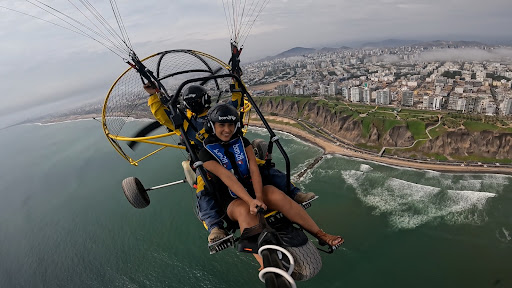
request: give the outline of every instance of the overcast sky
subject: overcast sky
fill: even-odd
[[[512,16],[512,0],[357,0],[270,0],[245,42],[242,63],[273,55],[297,46],[319,48],[326,46],[337,47],[363,41],[377,41],[391,38],[417,40],[473,40],[512,39]],[[2,115],[58,99],[102,99],[114,81],[128,66],[117,56],[96,42],[56,26],[0,8],[0,95],[2,102],[0,109]],[[180,48],[199,50],[213,55],[227,62],[229,53],[229,35],[222,0],[144,0],[116,0],[134,49],[141,58],[160,51]],[[28,2],[15,0],[0,0],[0,6],[4,6],[60,23],[45,12],[38,10]],[[108,0],[89,0],[114,27],[115,22]],[[67,0],[41,1],[69,14],[79,16]]]

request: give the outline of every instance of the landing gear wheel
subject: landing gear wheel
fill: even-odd
[[[140,209],[147,207],[150,203],[150,199],[146,190],[138,178],[134,177],[130,177],[122,180],[122,186],[124,193],[126,197],[133,207]]]
[[[268,144],[265,140],[261,139],[254,139],[251,144],[253,147],[254,152],[256,157],[260,159],[261,160],[265,160],[265,157],[267,153]]]
[[[295,265],[294,269],[291,275],[294,280],[299,281],[304,281],[309,279],[315,276],[320,270],[322,266],[322,261],[319,253],[317,249],[313,243],[309,240],[305,245],[298,247],[286,247],[285,249],[292,255],[294,259]],[[286,261],[286,257],[284,257],[285,262]],[[285,266],[288,264],[284,262]]]

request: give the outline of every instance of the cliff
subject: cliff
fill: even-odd
[[[420,151],[427,153],[430,151],[443,155],[454,155],[458,156],[477,155],[485,158],[506,159],[512,158],[512,133],[499,133],[490,131],[474,132],[469,132],[465,129],[458,129],[454,131],[449,131],[442,135],[428,141],[420,147]]]
[[[376,152],[383,147],[408,147],[414,144],[415,140],[414,136],[406,125],[397,125],[384,132],[385,129],[379,128],[373,122],[369,127],[368,133],[363,131],[362,118],[339,112],[328,105],[320,104],[315,101],[291,101],[283,99],[279,100],[260,100],[260,109],[265,113],[269,113],[296,118],[304,118],[334,135],[353,145],[367,147],[373,147]],[[446,128],[444,133],[430,140],[420,141],[413,148],[403,149],[389,149],[394,154],[402,156],[409,156],[423,158],[431,157],[435,155],[445,157],[449,159],[463,159],[467,157],[493,159],[512,159],[512,133],[500,133],[491,131],[471,132],[463,128],[453,129]]]

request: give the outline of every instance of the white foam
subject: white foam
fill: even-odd
[[[464,191],[448,190],[447,193],[453,202],[452,209],[453,211],[457,211],[457,209],[462,210],[475,206],[480,209],[483,208],[488,198],[496,197],[496,194],[494,193],[475,191]]]
[[[342,173],[341,173],[345,181],[346,182],[355,188],[357,192],[359,185],[364,179],[364,173],[360,171],[348,170],[346,171],[342,171]]]
[[[430,170],[424,170],[425,174],[426,174],[425,176],[429,178],[436,178],[441,176],[442,175],[441,172]]]
[[[495,174],[486,174],[482,177],[484,177],[483,181],[488,182],[496,183],[505,185],[509,183],[510,179],[512,179],[512,176],[507,175]]]
[[[383,187],[377,189],[366,198],[366,202],[367,202],[376,208],[378,213],[385,212],[391,212],[401,210],[407,205],[419,206],[417,204],[430,200],[434,195],[441,190],[438,188],[417,184],[394,178],[387,180]]]
[[[260,135],[262,135],[269,136],[269,135],[268,131],[264,128],[252,126],[250,126],[248,130],[253,133]]]
[[[367,205],[375,208],[374,213],[378,215],[383,214],[387,216],[392,227],[396,229],[411,229],[426,223],[433,223],[440,221],[451,224],[469,223],[474,224],[479,224],[487,220],[484,210],[487,199],[495,197],[496,193],[468,190],[447,190],[437,187],[414,183],[395,178],[385,179],[380,175],[359,171],[343,171],[342,175],[347,183],[354,187],[359,198]],[[480,182],[468,180],[463,182],[459,186],[479,186]],[[383,178],[384,183],[378,184],[379,178]],[[368,183],[372,183],[373,187],[368,187]]]
[[[453,189],[458,190],[467,190],[480,191],[482,188],[483,180],[480,180],[473,179],[469,180],[462,180],[458,182],[458,183],[454,185]]]
[[[370,166],[365,164],[361,164],[360,167],[360,171],[364,172],[368,172],[374,169]]]
[[[326,159],[330,159],[334,157],[333,154],[325,154],[324,157]]]
[[[502,227],[502,231],[505,237],[507,243],[509,241],[512,239],[510,235],[510,232],[505,229],[505,227]]]

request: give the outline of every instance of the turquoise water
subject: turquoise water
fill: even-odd
[[[181,151],[168,149],[134,167],[130,165],[115,152],[105,138],[98,122],[86,120],[48,125],[22,125],[0,130],[1,163],[0,184],[0,287],[264,287],[257,277],[257,265],[251,255],[238,253],[232,249],[210,256],[206,244],[207,233],[193,214],[194,192],[185,184],[150,192],[151,205],[142,211],[132,208],[123,195],[120,183],[126,177],[137,176],[148,188],[183,178],[180,161],[185,157]],[[342,235],[346,240],[343,249],[332,255],[322,254],[323,268],[315,278],[305,282],[297,282],[299,287],[512,287],[512,177],[497,175],[460,175],[402,169],[335,156],[326,156],[321,163],[295,183],[305,190],[316,192],[320,197],[308,211],[324,230]],[[321,154],[320,150],[286,134],[280,134],[292,161],[292,170],[295,175],[310,161]],[[260,129],[248,133],[249,138],[262,137]],[[283,169],[282,159],[277,158],[278,166]]]

